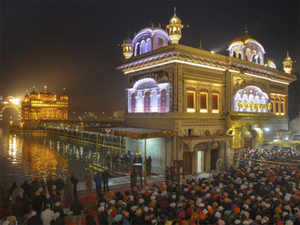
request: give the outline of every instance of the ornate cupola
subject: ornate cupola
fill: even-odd
[[[293,65],[293,61],[289,55],[288,51],[287,54],[287,55],[284,61],[283,62],[283,68],[284,72],[291,74],[292,73]]]
[[[238,58],[242,60],[246,60],[250,62],[262,65],[264,65],[264,59],[265,51],[263,46],[255,39],[250,36],[247,27],[245,27],[243,35],[237,38],[230,42],[228,49],[229,53],[230,56]]]
[[[124,59],[128,59],[132,57],[133,55],[133,47],[131,43],[131,40],[129,39],[125,40],[124,40],[122,44],[122,48],[123,56],[126,58]]]
[[[178,44],[180,39],[181,39],[182,35],[182,30],[184,26],[181,24],[181,20],[176,14],[176,8],[174,8],[174,14],[172,18],[170,20],[168,25],[167,26],[168,33],[172,44]]]
[[[66,88],[63,88],[63,91],[61,97],[60,95],[60,100],[63,101],[68,102],[69,98]]]
[[[42,92],[44,93],[48,93],[48,89],[46,84],[45,86],[44,84]]]

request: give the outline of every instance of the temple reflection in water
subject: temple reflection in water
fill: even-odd
[[[84,173],[84,168],[91,162],[102,162],[110,157],[105,155],[106,151],[102,151],[92,146],[74,144],[66,141],[56,140],[40,136],[41,137],[24,137],[17,135],[5,133],[1,132],[0,147],[0,171],[1,181],[11,183],[15,181],[19,183],[27,179],[33,179],[36,177],[48,177],[51,175],[57,176],[58,175],[68,175],[73,172],[81,179],[83,179]]]

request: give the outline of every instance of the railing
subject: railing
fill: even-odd
[[[53,134],[57,136],[61,136],[70,139],[78,141],[82,143],[93,144],[102,147],[123,152],[125,151],[125,143],[123,139],[125,138],[121,137],[116,137],[111,135],[107,135],[99,133],[94,134],[94,133],[85,132],[79,131],[69,131],[61,130],[49,129],[46,131],[50,134]]]
[[[95,163],[100,164],[105,167],[112,171],[119,172],[126,172],[130,170],[131,165],[129,160],[125,160],[120,158],[121,153],[124,153],[125,149],[126,149],[124,137],[119,137],[107,134],[93,132],[83,131],[73,131],[53,129],[38,129],[26,130],[16,129],[15,132],[26,135],[34,136],[47,137],[61,140],[63,142],[71,142],[75,144],[90,146],[94,146],[96,150],[95,153],[98,156],[99,153],[100,160],[90,158],[89,163]],[[116,159],[115,152],[118,156]]]

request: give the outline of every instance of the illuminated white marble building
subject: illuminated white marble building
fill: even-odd
[[[228,47],[228,56],[200,49],[179,44],[182,34],[183,25],[175,13],[167,26],[167,31],[159,27],[151,27],[143,29],[136,34],[133,39],[124,41],[122,45],[123,54],[125,59],[119,68],[128,79],[126,122],[128,126],[153,129],[162,129],[173,132],[173,136],[163,138],[161,148],[152,150],[160,153],[164,159],[166,165],[170,165],[173,160],[183,160],[185,173],[197,173],[203,171],[209,171],[222,165],[229,166],[233,159],[233,152],[241,149],[262,144],[278,129],[287,129],[288,85],[297,78],[292,74],[293,62],[288,55],[283,62],[283,70],[278,69],[273,61],[265,59],[265,50],[259,42],[250,36],[246,29],[242,36],[231,41]]]

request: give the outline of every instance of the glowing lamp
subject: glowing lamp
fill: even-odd
[[[21,104],[20,103],[20,99],[18,98],[14,98],[10,100],[11,103],[17,105]]]

